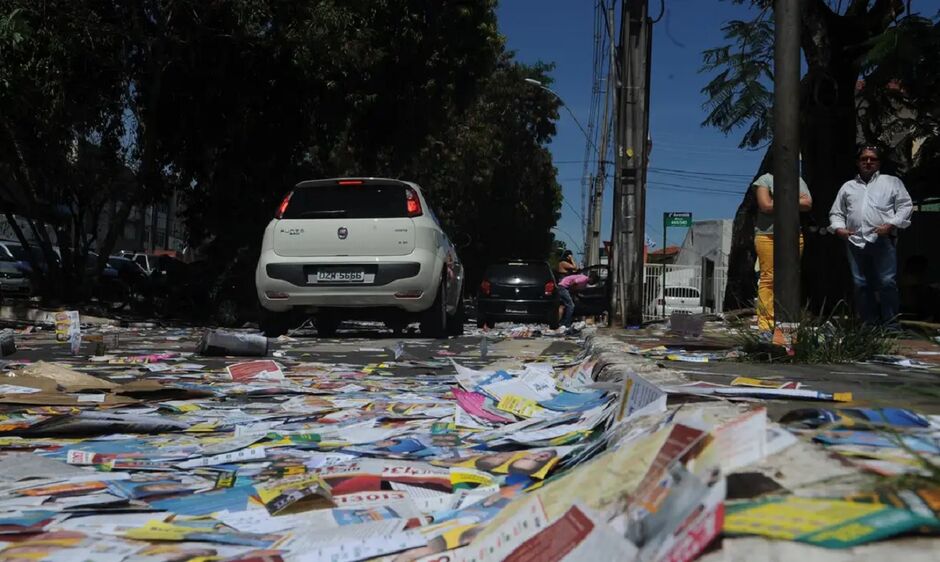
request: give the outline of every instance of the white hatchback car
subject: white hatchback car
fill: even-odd
[[[260,324],[266,335],[276,336],[284,333],[299,321],[298,312],[312,312],[320,336],[332,336],[343,319],[363,318],[384,320],[393,330],[400,331],[414,320],[420,321],[422,334],[433,337],[461,334],[463,329],[463,268],[454,248],[428,204],[418,185],[401,180],[376,178],[336,178],[301,182],[285,197],[264,233],[260,257],[256,270],[256,286],[261,307]]]
[[[659,289],[658,296],[651,304],[652,312],[655,315],[665,310],[665,317],[669,317],[674,312],[682,314],[704,314],[705,308],[702,304],[701,295],[699,289],[693,287],[681,286],[666,286],[664,299],[662,287]]]

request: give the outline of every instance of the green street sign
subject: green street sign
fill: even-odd
[[[664,214],[664,227],[692,227],[692,212],[668,212]]]

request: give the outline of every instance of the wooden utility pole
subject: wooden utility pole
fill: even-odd
[[[801,313],[800,286],[800,264],[799,241],[800,231],[799,208],[799,118],[800,58],[800,2],[792,0],[775,0],[774,7],[775,32],[774,67],[774,104],[773,111],[774,123],[773,160],[774,192],[774,305],[775,324],[789,324],[798,322]]]
[[[614,194],[611,269],[613,280],[610,313],[611,325],[639,325],[642,321],[644,304],[643,299],[644,267],[646,170],[648,157],[650,69],[651,55],[651,22],[648,15],[648,0],[626,0],[621,22],[621,42],[619,50],[620,79],[617,98],[617,174]]]

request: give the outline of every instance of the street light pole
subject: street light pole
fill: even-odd
[[[586,130],[558,93],[543,84],[539,81],[531,78],[524,78],[525,82],[535,86],[550,93],[558,100],[560,104],[568,113],[580,130],[589,144],[595,152],[599,154],[597,147]]]
[[[793,323],[799,322],[800,310],[799,196],[799,108],[800,72],[800,3],[792,0],[775,0],[774,97],[773,115],[774,119],[773,157],[774,197],[774,307],[775,325],[788,332],[792,329]]]
[[[584,266],[596,265],[599,242],[595,243],[595,239],[599,240],[599,231],[601,216],[601,201],[597,198],[602,197],[603,185],[598,189],[595,185],[595,177],[589,183],[591,207],[587,217],[582,217],[582,224],[585,246],[583,261]],[[596,155],[601,166],[606,164],[603,160],[603,155],[606,151],[606,142],[601,143],[605,150],[599,151],[589,134],[559,94],[539,81],[531,78],[524,78],[525,82],[541,89],[553,95],[565,109],[582,133]],[[607,118],[605,113],[604,124]]]

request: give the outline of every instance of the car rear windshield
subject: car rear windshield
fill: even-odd
[[[16,259],[25,261],[29,259],[26,251],[21,245],[17,244],[11,244],[9,243],[5,245],[11,255]]]
[[[326,185],[296,188],[282,217],[286,219],[377,218],[396,218],[407,217],[407,206],[404,185]]]
[[[547,264],[541,263],[532,263],[520,262],[518,263],[497,264],[492,265],[488,268],[485,276],[491,281],[502,281],[520,277],[523,281],[540,282],[544,282],[551,279],[551,273]]]

